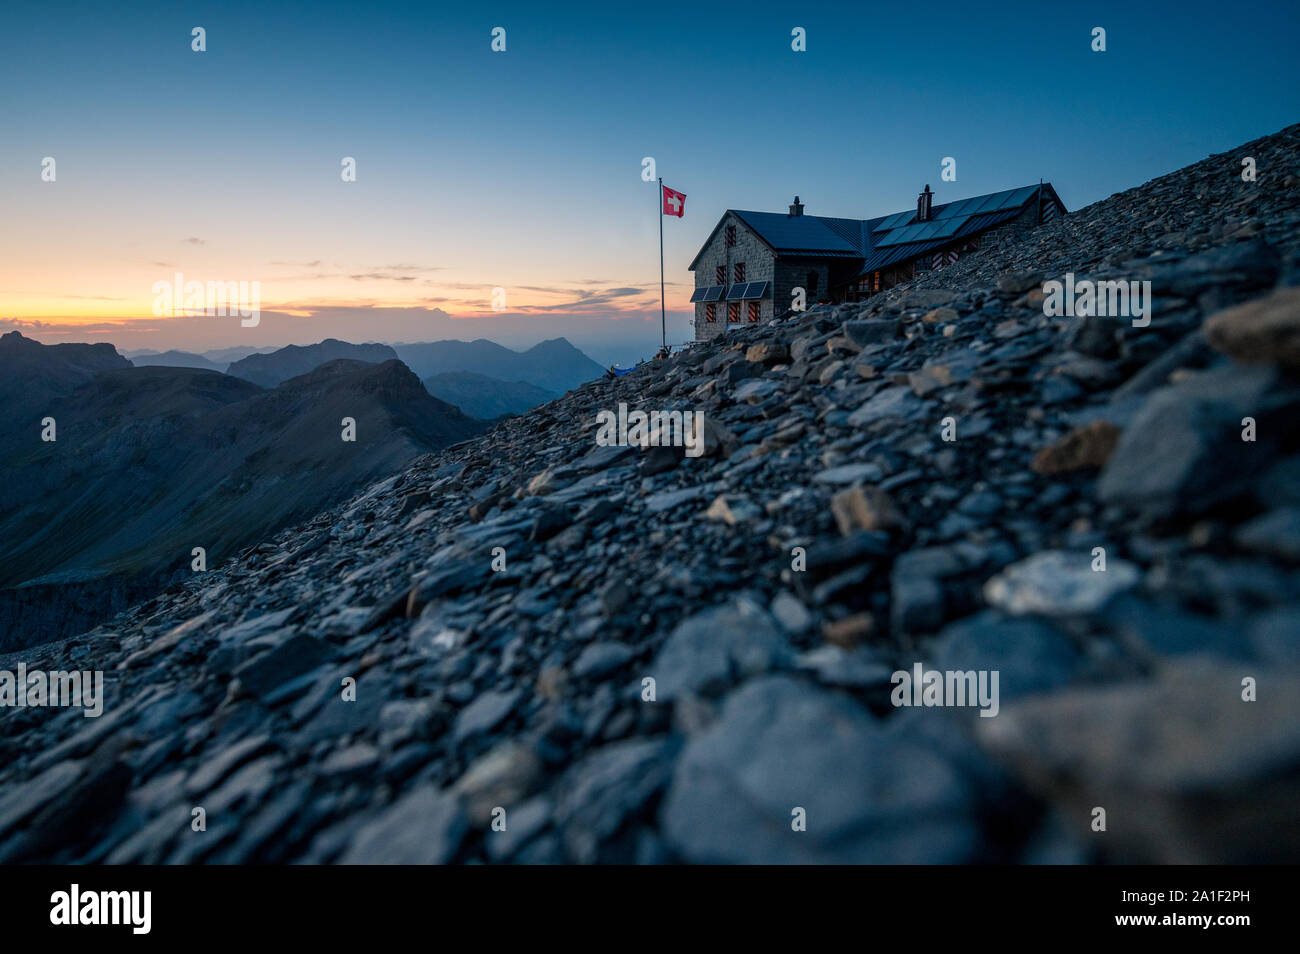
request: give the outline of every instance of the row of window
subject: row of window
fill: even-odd
[[[856,289],[859,294],[873,294],[880,291],[882,279],[880,269],[861,277],[857,281]]]
[[[808,271],[804,286],[807,294],[814,295],[818,291],[819,275],[817,271]],[[732,265],[733,276],[732,283],[740,283],[746,281],[746,266],[744,262],[737,262]],[[726,265],[716,265],[715,270],[715,285],[726,285]]]
[[[744,262],[738,262],[733,264],[733,283],[739,283],[746,281],[746,268]],[[725,265],[719,265],[715,267],[715,285],[721,285],[726,284],[726,269]]]
[[[741,308],[741,301],[727,303],[728,311],[728,322],[735,323],[740,322]],[[737,243],[736,225],[728,225],[725,230],[725,243],[727,248],[735,247]],[[745,282],[745,262],[737,262],[733,264],[733,283]],[[749,322],[759,322],[759,301],[748,301],[747,305]],[[705,309],[705,321],[712,323],[717,321],[717,303],[707,303]],[[726,265],[720,264],[715,267],[715,285],[726,285]]]
[[[753,300],[743,303],[747,306],[746,313],[748,322],[755,323],[759,322],[761,303],[757,300]],[[741,321],[741,308],[742,302],[737,301],[727,303],[728,312],[727,317],[729,323],[737,323]],[[708,303],[705,307],[705,321],[711,323],[717,321],[717,303]]]

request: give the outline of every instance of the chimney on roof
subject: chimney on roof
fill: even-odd
[[[789,207],[789,217],[802,216],[804,207],[797,195],[796,195],[793,203]]]
[[[929,221],[931,216],[931,207],[933,194],[928,183],[923,192],[919,194],[917,205],[917,217],[916,221],[920,223]]]

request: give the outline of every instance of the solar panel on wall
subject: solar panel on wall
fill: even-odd
[[[741,283],[733,285],[727,296],[727,301],[755,299],[763,297],[768,283],[767,281]]]

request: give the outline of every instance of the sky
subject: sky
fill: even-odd
[[[1300,120],[1300,3],[1016,3],[458,4],[454,10],[427,3],[8,3],[0,17],[0,324],[43,341],[111,341],[125,351],[284,345],[332,337],[393,342],[485,337],[516,348],[563,335],[604,364],[649,356],[660,340],[658,187],[642,179],[643,159],[651,156],[665,184],[687,195],[686,216],[663,220],[668,339],[690,339],[691,260],[727,208],[783,211],[797,192],[809,213],[864,218],[908,209],[927,182],[940,202],[1049,180],[1071,211]],[[155,282],[174,282],[178,271],[186,281],[259,282],[261,321],[245,328],[238,317],[155,316]],[[939,180],[944,157],[956,159],[957,181]],[[1091,50],[1093,27],[1106,29],[1106,52]],[[206,52],[191,50],[193,27],[206,30]],[[341,180],[343,157],[355,159],[356,180]],[[806,31],[806,51],[790,48],[794,28]],[[505,52],[491,50],[495,27],[505,28]],[[41,178],[46,156],[55,159],[55,181]]]

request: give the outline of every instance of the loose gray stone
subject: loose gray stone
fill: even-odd
[[[883,472],[879,466],[871,463],[857,463],[830,468],[815,474],[813,478],[814,482],[835,485],[847,485],[860,482],[875,483],[882,478]]]
[[[900,633],[926,631],[936,628],[943,623],[945,615],[945,601],[942,587],[935,580],[919,576],[906,576],[895,572],[891,578],[891,620],[893,628]]]
[[[1007,618],[990,610],[946,626],[938,637],[933,650],[934,668],[945,671],[997,671],[999,700],[1007,700],[1060,687],[1070,682],[1079,672],[1082,662],[1079,652],[1067,635],[1048,623],[1040,620]]]
[[[1115,557],[1108,558],[1106,571],[1092,571],[1092,557],[1088,552],[1043,551],[1008,567],[985,584],[984,595],[990,605],[1013,615],[1037,614],[1059,616],[1091,613],[1100,609],[1107,601],[1138,583],[1141,574],[1135,565]]]
[[[609,642],[593,643],[586,647],[575,662],[572,671],[575,676],[581,678],[601,678],[623,667],[635,654],[633,650],[625,644]]]
[[[311,672],[332,659],[334,655],[332,648],[322,640],[304,635],[295,635],[269,651],[260,654],[235,669],[232,675],[239,680],[246,692],[267,702],[280,687]]]
[[[1097,494],[1102,501],[1131,507],[1152,518],[1167,518],[1183,512],[1194,513],[1246,491],[1275,456],[1277,435],[1290,430],[1300,395],[1294,387],[1280,385],[1275,369],[1230,367],[1211,371],[1153,393],[1129,427],[1124,430],[1101,475]],[[1255,418],[1258,438],[1254,443],[1242,441],[1243,419]]]
[[[518,689],[508,691],[491,691],[483,693],[461,711],[456,718],[452,734],[455,741],[459,742],[478,734],[492,730],[507,718],[515,709],[522,695]]]
[[[445,864],[453,859],[467,830],[467,821],[459,802],[454,796],[439,791],[436,786],[425,784],[414,789],[392,804],[376,818],[361,827],[352,838],[347,849],[339,860],[339,864],[397,864],[412,865]]]
[[[677,490],[663,491],[651,495],[645,499],[645,510],[647,514],[655,514],[676,509],[681,506],[705,495],[706,491],[705,487],[699,485]]]
[[[749,603],[743,602],[707,610],[684,621],[671,634],[648,672],[656,679],[656,696],[659,701],[670,701],[685,693],[717,694],[734,681],[787,665],[790,660],[789,648],[765,612]]]
[[[864,427],[882,420],[893,419],[909,419],[920,413],[923,407],[923,402],[908,386],[894,386],[881,391],[866,402],[849,416],[848,423],[854,427]]]
[[[1244,524],[1236,533],[1236,541],[1243,548],[1294,562],[1300,562],[1300,506],[1275,509]]]
[[[814,621],[812,615],[804,604],[788,592],[782,591],[773,600],[769,608],[772,615],[786,632],[795,635],[801,634],[809,629]]]
[[[665,740],[636,740],[610,744],[597,750],[573,767],[560,786],[561,795],[556,814],[569,853],[576,862],[587,864],[601,860],[601,849],[667,785],[671,770],[670,756],[674,744]]]
[[[969,792],[952,769],[925,746],[877,727],[870,715],[846,698],[814,689],[779,675],[751,682],[728,697],[720,721],[690,741],[681,756],[661,812],[662,829],[672,849],[695,863],[750,864],[874,863],[879,864],[956,863],[969,858],[976,842]],[[796,808],[806,813],[807,831],[792,830]]]
[[[1255,702],[1242,701],[1242,667],[1211,657],[1196,657],[1170,664],[1153,681],[1067,690],[1018,702],[975,727],[985,747],[1012,766],[1033,789],[1065,806],[1072,818],[1088,820],[1094,806],[1105,806],[1110,821],[1105,847],[1116,861],[1162,864],[1257,863],[1294,857],[1300,849],[1300,830],[1292,823],[1300,785],[1300,675],[1254,669],[1260,691]]]

